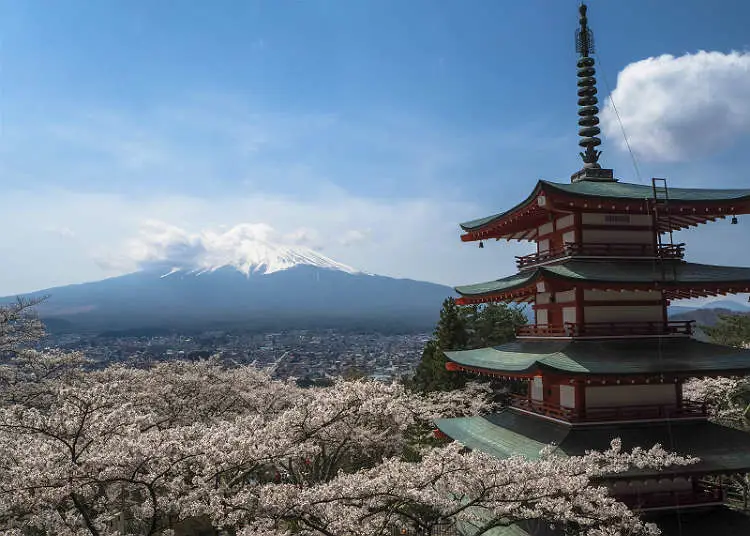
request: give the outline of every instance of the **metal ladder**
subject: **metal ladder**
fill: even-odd
[[[660,254],[663,245],[668,244],[662,240],[661,224],[663,220],[666,223],[669,239],[668,243],[673,250],[674,246],[671,216],[669,208],[669,192],[666,178],[652,178],[654,229],[656,236],[657,249],[656,254],[661,271],[663,280],[666,280],[667,272],[664,259]],[[676,262],[670,262],[672,280],[676,279]],[[661,186],[656,185],[661,182]]]

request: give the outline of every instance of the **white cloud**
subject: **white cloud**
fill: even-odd
[[[315,249],[324,249],[324,246],[319,244],[320,240],[319,233],[314,229],[307,227],[301,227],[281,237],[282,241],[287,244],[292,245],[306,246]]]
[[[632,63],[620,72],[612,95],[633,150],[644,159],[656,161],[679,161],[713,152],[732,144],[733,138],[750,132],[750,53],[701,52],[681,56],[663,55]],[[602,112],[603,131],[622,148],[627,149],[615,114],[609,102]]]
[[[370,239],[371,233],[370,229],[361,230],[357,229],[350,229],[343,234],[339,240],[339,243],[345,246],[349,246],[364,242]]]
[[[76,237],[75,232],[68,227],[64,226],[55,227],[49,227],[45,228],[46,231],[54,234],[59,236],[59,237],[71,239]]]

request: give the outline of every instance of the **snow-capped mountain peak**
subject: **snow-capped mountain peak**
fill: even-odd
[[[230,228],[222,227],[218,229],[191,233],[177,227],[158,222],[150,222],[142,228],[139,238],[130,243],[130,256],[142,270],[160,271],[164,277],[178,272],[196,274],[212,272],[222,268],[231,267],[248,276],[255,274],[269,274],[285,270],[300,265],[306,265],[354,274],[360,271],[329,258],[313,249],[299,244],[304,240],[310,240],[314,233],[308,234],[298,232],[290,235],[283,235],[267,225],[243,223]]]
[[[300,265],[307,265],[316,267],[341,271],[348,273],[361,273],[359,270],[329,258],[307,247],[281,245],[262,240],[255,239],[251,240],[243,240],[239,247],[228,249],[215,249],[211,251],[204,251],[189,262],[171,266],[171,269],[161,277],[165,277],[178,272],[186,272],[198,275],[215,271],[222,268],[232,267],[239,271],[247,276],[254,274],[269,274],[285,270]]]

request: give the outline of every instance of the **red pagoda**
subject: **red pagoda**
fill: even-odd
[[[598,112],[592,35],[587,23],[585,4],[581,6],[577,33],[579,130],[583,168],[571,176],[570,183],[539,181],[527,198],[505,212],[461,224],[463,241],[526,240],[536,243],[536,252],[517,258],[518,274],[483,283],[457,287],[459,305],[492,302],[532,303],[536,320],[518,330],[516,340],[500,346],[473,350],[446,352],[448,370],[528,382],[527,395],[514,397],[508,407],[490,416],[438,420],[437,425],[444,434],[468,447],[502,457],[520,454],[533,459],[549,443],[562,455],[579,455],[590,449],[605,450],[613,438],[620,437],[625,449],[659,443],[669,450],[701,458],[698,464],[651,473],[642,471],[614,476],[605,482],[615,497],[644,514],[664,513],[698,509],[703,517],[716,515],[725,498],[717,475],[750,472],[750,434],[709,422],[705,407],[683,399],[682,383],[691,377],[750,375],[750,351],[701,342],[693,338],[694,321],[669,321],[666,308],[672,300],[750,292],[750,268],[697,264],[684,261],[685,245],[672,243],[672,232],[705,223],[750,213],[750,190],[668,188],[665,179],[652,179],[651,185],[629,184],[614,178],[613,170],[600,167]],[[542,534],[529,528],[512,527],[512,535]],[[750,529],[746,526],[725,533],[738,534]],[[713,533],[722,529],[715,521]]]

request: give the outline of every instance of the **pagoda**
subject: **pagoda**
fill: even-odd
[[[621,438],[624,449],[660,445],[677,453],[700,457],[697,464],[660,471],[636,471],[609,477],[603,482],[618,499],[645,515],[717,507],[726,499],[718,475],[750,473],[750,434],[708,421],[706,407],[683,398],[682,385],[689,378],[707,376],[742,376],[750,374],[750,351],[701,342],[693,338],[694,321],[669,321],[667,307],[674,300],[750,292],[750,268],[698,264],[685,261],[685,244],[673,242],[672,232],[705,223],[750,213],[750,190],[671,188],[664,179],[652,179],[650,184],[631,184],[616,179],[612,170],[601,167],[593,35],[588,26],[586,5],[580,5],[580,26],[576,32],[578,116],[582,166],[566,183],[539,180],[527,198],[504,212],[461,224],[463,241],[516,240],[534,242],[535,252],[516,258],[518,273],[488,282],[456,287],[459,305],[493,302],[533,303],[535,321],[518,329],[515,340],[497,347],[446,352],[448,371],[525,381],[527,394],[512,397],[509,406],[490,416],[437,420],[440,432],[470,448],[502,457],[521,454],[533,460],[550,443],[558,455],[582,455],[588,450],[606,450],[613,438]],[[535,534],[514,526],[514,535]]]

